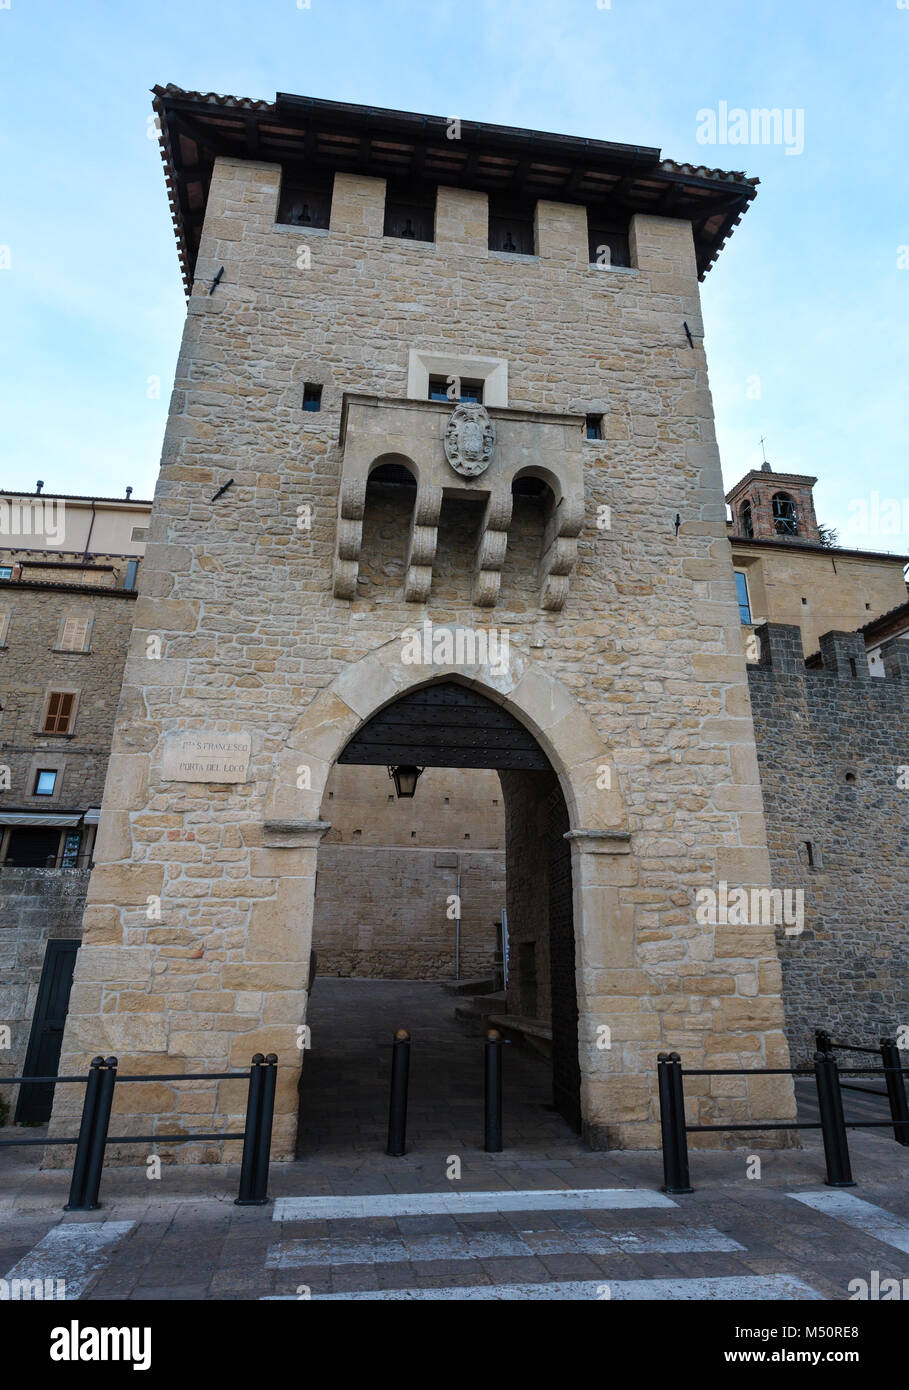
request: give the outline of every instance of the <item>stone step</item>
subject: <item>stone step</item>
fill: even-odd
[[[552,1042],[552,1024],[543,1020],[511,1014],[491,1014],[488,1019],[490,1026],[497,1027],[505,1033],[511,1032],[523,1034]]]
[[[489,1015],[499,1012],[503,1012],[506,1006],[506,997],[503,991],[484,995],[474,996],[455,1007],[455,1019],[472,1034],[484,1033],[489,1026]]]
[[[444,993],[457,996],[490,994],[496,991],[497,983],[494,978],[483,979],[452,981],[443,983],[442,988]]]
[[[501,1013],[506,1011],[507,1007],[506,993],[502,990],[473,996],[471,1002],[478,1011],[485,1015],[496,1012]]]

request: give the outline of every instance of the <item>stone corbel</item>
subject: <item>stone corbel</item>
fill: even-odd
[[[540,591],[540,606],[547,611],[560,611],[568,596],[570,577],[577,561],[577,538],[583,526],[583,503],[579,500],[564,497],[555,504],[545,526],[539,575]]]
[[[424,603],[428,600],[431,587],[433,563],[436,551],[439,519],[442,501],[442,487],[425,485],[418,488],[412,516],[408,546],[404,590],[405,601]]]
[[[320,820],[294,819],[266,819],[264,823],[264,844],[266,848],[281,849],[317,848],[323,837],[331,827],[331,823]]]
[[[597,854],[631,854],[631,835],[629,831],[621,830],[589,829],[580,828],[566,832],[563,837],[570,842],[577,842],[582,852]]]
[[[353,477],[343,481],[340,489],[333,591],[336,598],[355,599],[361,549],[366,495],[366,477]]]
[[[507,491],[503,489],[491,492],[488,498],[481,526],[475,557],[473,595],[473,603],[482,607],[493,607],[497,601],[501,580],[501,573],[507,549],[507,532],[512,518],[512,494],[509,486]]]

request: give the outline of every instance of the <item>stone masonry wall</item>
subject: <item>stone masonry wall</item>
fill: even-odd
[[[504,852],[468,853],[429,849],[377,848],[324,844],[320,850],[312,945],[317,954],[319,975],[359,976],[368,978],[453,980],[455,976],[455,919],[449,916],[449,898],[457,893],[459,867],[462,912],[460,954],[462,979],[476,979],[492,975],[496,952],[496,922],[500,920],[505,901]]]
[[[887,678],[871,679],[860,634],[832,633],[821,637],[824,670],[806,670],[797,626],[770,626],[759,629],[766,663],[748,669],[774,885],[805,892],[805,930],[796,936],[779,932],[787,1029],[793,1056],[802,1063],[814,1053],[814,1029],[826,1027],[837,1040],[871,1045],[909,1023],[909,646],[889,643]]]
[[[685,320],[698,344],[702,324],[690,224],[638,214],[632,222],[632,271],[590,269],[584,208],[539,202],[534,258],[487,251],[487,197],[474,191],[439,188],[434,245],[383,238],[384,180],[337,173],[328,234],[276,227],[279,168],[226,157],[217,160],[173,396],[105,798],[62,1063],[72,1069],[97,1051],[115,1051],[133,1067],[199,1070],[246,1064],[255,1050],[280,1054],[274,1153],[293,1153],[299,1026],[305,1011],[314,879],[328,768],[354,725],[403,687],[438,673],[393,664],[402,632],[418,621],[507,628],[512,638],[511,673],[466,672],[536,729],[552,755],[571,814],[583,1110],[604,1143],[630,1146],[658,1141],[654,1057],[664,1047],[678,1048],[692,1065],[784,1065],[787,1059],[773,933],[717,932],[695,920],[695,892],[707,881],[767,883],[770,871],[704,350],[688,345]],[[408,349],[507,358],[511,408],[569,414],[603,412],[605,440],[585,444],[586,518],[563,611],[539,610],[535,568],[510,580],[497,609],[475,609],[462,553],[440,539],[428,603],[405,604],[399,585],[339,601],[330,589],[341,459],[339,428],[343,391],[406,398]],[[161,759],[166,730],[249,731],[253,743],[248,782],[231,785],[164,782]],[[768,1077],[731,1091],[704,1078],[691,1088],[692,1115],[737,1121],[787,1113],[792,1088]],[[165,1126],[242,1125],[242,1085],[203,1082],[164,1090]],[[324,382],[322,411],[301,411],[303,382]],[[126,1113],[117,1120],[147,1133],[151,1117]],[[611,1026],[612,1050],[596,1048],[597,1024]],[[150,659],[147,637],[162,637],[162,659]],[[314,771],[309,788],[296,781],[301,762]],[[161,899],[161,920],[149,919],[148,898]],[[298,526],[299,506],[311,508],[311,527]],[[54,1124],[70,1123],[60,1096]],[[611,530],[596,522],[611,507]]]

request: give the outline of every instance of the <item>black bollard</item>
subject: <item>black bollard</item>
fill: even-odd
[[[242,1156],[238,1197],[234,1200],[237,1205],[261,1205],[257,1193],[256,1175],[260,1145],[262,1100],[265,1071],[263,1054],[258,1053],[253,1056],[250,1065]]]
[[[900,1051],[894,1038],[883,1038],[880,1043],[880,1048],[886,1088],[892,1117],[894,1124],[894,1139],[903,1146],[909,1146],[909,1106],[906,1094],[905,1079],[901,1071],[902,1063]]]
[[[833,1054],[818,1051],[814,1056],[814,1066],[827,1171],[825,1184],[834,1187],[848,1187],[855,1186],[852,1176],[837,1063]]]
[[[678,1053],[660,1053],[658,1059],[658,1076],[664,1176],[663,1190],[669,1194],[687,1194],[694,1191],[690,1184],[681,1059]]]
[[[92,1148],[92,1140],[97,1112],[97,1104],[104,1058],[99,1055],[92,1059],[87,1079],[68,1202],[64,1207],[64,1211],[87,1210],[85,1196],[86,1179]]]
[[[499,1031],[493,1028],[486,1033],[485,1056],[485,1151],[492,1153],[501,1152],[503,1147],[502,1126],[503,1103],[502,1082],[502,1064],[504,1041]]]
[[[406,1151],[406,1128],[411,1034],[405,1029],[398,1029],[395,1035],[393,1046],[389,1105],[389,1120],[386,1153],[391,1156],[403,1156]]]

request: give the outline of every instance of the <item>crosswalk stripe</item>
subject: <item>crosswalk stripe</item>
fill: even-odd
[[[909,1254],[909,1224],[885,1210],[843,1191],[832,1190],[818,1193],[789,1193],[791,1198],[827,1215],[832,1216],[880,1241]]]
[[[311,1301],[592,1301],[688,1300],[713,1301],[822,1300],[822,1295],[798,1278],[782,1275],[660,1279],[579,1281],[538,1284],[531,1283],[421,1289],[403,1288],[313,1295]],[[261,1301],[295,1301],[298,1295],[265,1296]]]
[[[27,1298],[57,1301],[78,1299],[96,1273],[104,1267],[117,1244],[134,1226],[134,1221],[104,1221],[100,1222],[72,1222],[55,1226],[0,1280],[0,1302]]]
[[[435,1215],[451,1215],[521,1211],[592,1210],[628,1209],[656,1207],[676,1208],[677,1204],[655,1189],[602,1189],[457,1192],[406,1194],[380,1194],[346,1197],[333,1196],[280,1198],[275,1201],[273,1216],[274,1221],[294,1221]]]
[[[315,1238],[283,1241],[268,1247],[266,1269],[290,1269],[312,1266],[391,1263],[412,1261],[489,1259],[503,1257],[533,1257],[560,1254],[608,1255],[621,1252],[647,1253],[741,1252],[745,1247],[710,1226],[673,1231],[667,1228],[651,1229],[645,1233],[601,1231],[575,1232],[544,1230],[519,1233],[483,1232],[409,1235],[404,1238],[369,1234],[354,1240]]]

